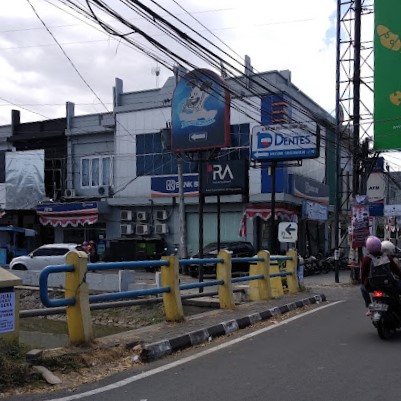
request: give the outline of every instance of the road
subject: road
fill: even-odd
[[[87,387],[79,392],[42,396],[31,396],[30,400],[71,401],[77,399],[85,401],[174,401],[226,400],[235,401],[253,400],[316,401],[361,400],[365,401],[398,399],[401,388],[399,377],[401,334],[386,342],[380,340],[370,321],[364,314],[363,302],[357,286],[343,291],[340,297],[321,307],[272,326],[260,326],[252,330],[242,330],[235,336],[229,337],[220,342],[213,342],[205,347],[195,348],[142,367],[142,371],[126,372],[103,383]]]

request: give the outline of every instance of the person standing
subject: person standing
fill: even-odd
[[[98,256],[95,243],[92,239],[91,241],[89,241],[88,249],[89,259],[90,263],[94,263],[98,262]]]

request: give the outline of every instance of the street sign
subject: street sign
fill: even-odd
[[[291,222],[280,222],[278,228],[278,238],[279,242],[289,242],[293,243],[297,241],[298,237],[298,227],[297,223]]]

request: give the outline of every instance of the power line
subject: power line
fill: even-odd
[[[73,68],[84,83],[93,94],[104,107],[107,111],[109,111],[107,107],[100,98],[80,72],[65,51],[61,45],[47,26],[46,24],[39,15],[36,10],[34,6],[32,5],[30,0],[27,0],[32,9],[39,20],[43,25],[47,31],[54,40],[64,55],[70,63]]]

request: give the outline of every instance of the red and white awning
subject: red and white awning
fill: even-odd
[[[239,234],[241,237],[245,237],[247,233],[247,219],[254,219],[256,216],[266,221],[270,219],[272,214],[270,205],[248,205],[245,210],[242,217],[240,227]],[[290,207],[276,206],[275,209],[275,218],[279,218],[282,220],[287,221],[298,222],[298,214],[296,210]]]
[[[54,227],[60,226],[64,228],[68,226],[77,227],[80,225],[90,224],[89,225],[96,223],[98,219],[98,215],[73,216],[63,216],[65,217],[57,216],[39,216],[39,220],[42,225],[50,225]]]
[[[80,225],[93,224],[98,221],[98,208],[96,202],[74,202],[70,203],[54,203],[37,205],[37,213],[39,216],[40,223],[43,225],[50,225],[54,227],[60,226],[65,227],[69,226],[76,227]]]

